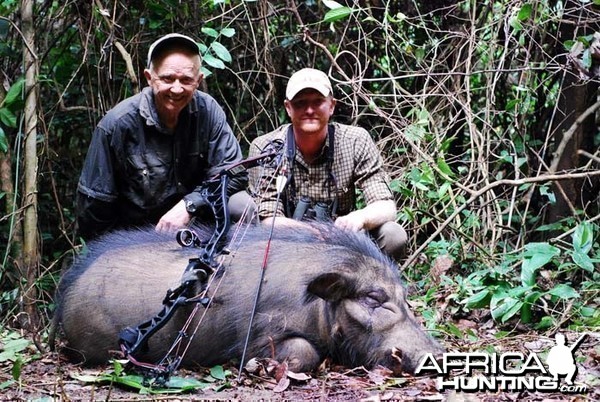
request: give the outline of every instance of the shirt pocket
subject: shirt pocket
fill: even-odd
[[[127,159],[127,181],[131,190],[129,196],[134,203],[145,208],[150,208],[158,206],[171,195],[173,186],[171,182],[170,163],[160,158],[154,153],[131,154]]]

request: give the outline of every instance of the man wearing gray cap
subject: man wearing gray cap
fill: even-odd
[[[407,239],[406,231],[396,221],[396,206],[389,184],[389,177],[384,170],[381,156],[369,133],[363,128],[330,122],[336,103],[330,81],[324,72],[310,68],[305,68],[294,73],[288,81],[284,105],[291,122],[254,140],[250,148],[250,156],[256,155],[267,146],[275,141],[283,142],[286,155],[284,164],[278,168],[258,167],[250,170],[250,186],[254,193],[261,219],[276,217],[276,224],[295,224],[289,218],[301,221],[310,219],[333,220],[336,226],[353,231],[367,231],[376,241],[382,250],[395,259],[403,255]],[[360,190],[366,207],[356,210],[356,190]],[[285,187],[278,196],[276,176],[284,179]]]
[[[211,214],[207,203],[198,188],[204,180],[211,177],[224,166],[242,160],[241,150],[222,109],[211,96],[197,89],[203,78],[199,47],[193,39],[179,34],[169,34],[155,41],[149,48],[147,68],[143,72],[149,86],[140,93],[124,100],[107,112],[95,129],[79,180],[77,192],[77,218],[80,233],[86,240],[113,229],[154,224],[157,230],[170,232],[186,226],[195,215],[200,219],[209,219]],[[228,189],[230,214],[234,221],[240,219],[245,207],[254,203],[246,191],[247,174],[241,173],[231,179]]]

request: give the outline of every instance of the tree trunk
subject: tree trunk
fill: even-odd
[[[550,173],[565,171],[571,171],[585,165],[589,160],[579,154],[578,150],[594,153],[593,144],[597,129],[595,124],[598,96],[598,84],[596,80],[583,81],[577,74],[577,69],[573,68],[565,73],[558,100],[556,114],[551,128],[555,146],[553,157],[550,164]],[[563,218],[575,215],[577,210],[585,209],[586,205],[593,196],[590,191],[590,180],[572,179],[553,183],[553,191],[556,197],[556,202],[550,206],[548,222],[556,222]],[[560,36],[563,40],[574,38],[593,33],[599,28],[597,25],[581,26],[575,22],[581,20],[591,20],[587,10],[579,2],[567,1],[565,5],[566,14],[571,16],[572,23],[563,23],[560,28]]]
[[[36,281],[38,276],[39,259],[37,226],[38,222],[37,209],[38,205],[37,194],[37,174],[38,170],[37,147],[37,95],[38,91],[37,84],[38,68],[37,55],[32,53],[36,50],[33,21],[33,12],[34,0],[23,0],[21,4],[22,30],[25,43],[23,48],[25,76],[25,91],[26,95],[24,113],[25,150],[24,155],[24,189],[23,197],[24,231],[23,259],[26,276],[23,286],[23,308],[24,316],[19,320],[22,325],[34,332],[38,327],[39,321],[36,307],[37,293]]]
[[[5,200],[5,209],[3,213],[5,217],[10,217],[8,241],[4,250],[0,249],[0,265],[2,268],[0,271],[0,286],[3,285],[3,281],[8,277],[8,281],[15,284],[19,283],[19,279],[25,275],[19,269],[22,265],[22,245],[23,241],[21,220],[17,219],[17,203],[15,197],[14,180],[11,162],[12,158],[10,145],[6,153],[0,152],[0,192],[4,194]],[[4,102],[6,94],[3,87],[0,85],[0,105]],[[8,258],[12,258],[14,262],[11,266],[15,266],[17,269],[13,271],[9,270]]]

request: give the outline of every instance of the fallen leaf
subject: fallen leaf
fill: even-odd
[[[279,393],[284,391],[289,387],[290,383],[290,379],[286,376],[282,378],[281,379],[273,389],[273,392],[275,392]]]

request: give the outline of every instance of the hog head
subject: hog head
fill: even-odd
[[[362,366],[369,368],[381,365],[391,369],[397,374],[404,372],[414,373],[416,367],[425,353],[442,354],[443,348],[425,332],[410,310],[406,300],[406,291],[398,279],[391,276],[382,277],[376,270],[368,270],[342,269],[338,268],[335,272],[324,273],[309,283],[307,289],[309,295],[313,295],[326,301],[330,322],[332,344],[329,353],[340,363],[349,367]]]

